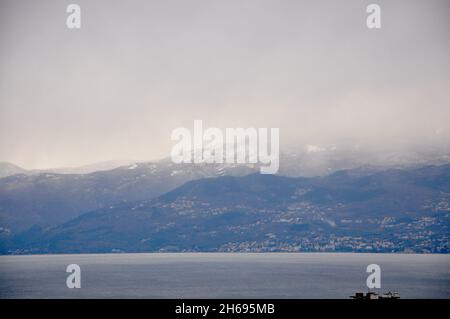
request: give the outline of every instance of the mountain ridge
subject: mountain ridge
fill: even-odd
[[[339,172],[324,177],[306,178],[294,178],[270,175],[253,174],[242,176],[222,176],[191,181],[153,199],[123,203],[84,214],[66,223],[30,234],[28,238],[17,238],[19,244],[12,244],[9,253],[114,252],[191,251],[309,251],[420,252],[449,253],[450,190],[450,164],[406,170],[388,170],[367,175],[356,170]]]

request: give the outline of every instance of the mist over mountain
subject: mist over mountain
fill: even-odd
[[[114,169],[119,167],[133,164],[139,162],[134,160],[109,160],[111,161],[106,161],[75,167],[52,168],[48,169],[35,170],[31,170],[31,173],[35,174],[46,173],[71,174],[87,174],[100,171],[105,171]]]
[[[426,148],[400,149],[377,149],[369,150],[365,147],[360,145],[330,144],[321,145],[311,144],[305,144],[299,146],[285,147],[280,150],[280,170],[279,174],[287,176],[321,176],[329,174],[338,170],[358,168],[363,166],[383,169],[388,168],[408,168],[429,165],[442,165],[450,162],[450,147],[434,146],[430,145]],[[7,162],[0,162],[0,178],[18,174],[37,175],[45,173],[68,174],[87,174],[102,171],[112,170],[124,166],[129,166],[134,164],[157,163],[165,163],[172,162],[168,156],[160,160],[152,161],[139,160],[111,160],[75,167],[60,167],[41,169],[26,169]]]
[[[2,2],[0,36],[6,49],[0,52],[0,102],[0,158],[26,168],[73,167],[108,159],[155,159],[167,156],[173,144],[169,136],[176,127],[192,130],[194,120],[202,120],[207,128],[280,128],[280,145],[311,144],[323,149],[327,145],[357,145],[367,151],[411,149],[418,151],[430,145],[443,149],[450,145],[449,109],[450,63],[448,56],[450,48],[450,3],[446,0],[425,1],[414,0],[382,1],[383,27],[378,30],[367,29],[367,3],[355,0],[344,3],[333,1],[310,2],[302,1],[203,1],[194,6],[186,1],[167,1],[156,4],[152,1],[132,1],[126,5],[111,5],[106,1],[87,1],[81,5],[89,18],[85,28],[69,33],[64,24],[64,8],[56,1],[6,1]]]
[[[41,169],[26,169],[18,166],[11,163],[5,162],[0,162],[0,178],[19,174],[28,175],[37,175],[46,173],[67,174],[87,174],[100,171],[112,170],[121,166],[132,165],[130,164],[138,163],[138,161],[132,160],[110,160],[112,161],[107,161],[90,164],[77,167],[64,167]]]
[[[6,162],[0,162],[0,178],[18,174],[25,174],[27,171],[24,169],[16,165]]]
[[[332,144],[328,145],[318,145],[308,144],[300,147],[294,147],[282,153],[280,159],[280,174],[286,176],[301,177],[324,176],[340,170],[365,167],[366,169],[381,170],[392,168],[404,169],[413,168],[429,165],[444,165],[450,163],[450,146],[447,148],[430,146],[426,148],[416,149],[389,149],[379,150],[377,149],[369,150],[365,147],[357,145],[348,146]]]

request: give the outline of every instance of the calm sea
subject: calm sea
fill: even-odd
[[[256,254],[201,253],[117,254],[13,256],[0,256],[0,298],[345,298],[357,291],[366,291],[367,265],[374,263],[381,266],[382,274],[381,280],[382,292],[393,291],[399,292],[402,298],[450,298],[450,255],[375,254],[283,253]],[[81,289],[67,289],[66,284],[66,266],[73,263],[78,264],[81,268]]]

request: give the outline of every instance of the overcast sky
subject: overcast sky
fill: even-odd
[[[202,119],[205,127],[279,127],[283,147],[304,145],[357,144],[371,149],[418,148],[432,144],[444,147],[450,145],[450,1],[368,1],[232,0],[84,1],[46,1],[0,0],[0,161],[9,161],[27,168],[41,168],[82,165],[99,161],[128,159],[147,160],[169,156],[171,147],[170,134],[175,127],[192,127],[194,119]],[[79,31],[66,28],[66,6],[74,2],[81,6],[82,27]],[[371,30],[366,27],[366,6],[374,2],[381,6],[382,29]]]

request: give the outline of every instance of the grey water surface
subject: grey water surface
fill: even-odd
[[[101,254],[0,256],[0,298],[346,298],[358,291],[366,291],[367,265],[374,263],[380,265],[382,271],[380,292],[394,291],[399,292],[402,298],[450,298],[450,255],[327,253],[153,253],[149,254]],[[66,285],[66,267],[70,264],[78,264],[81,268],[81,289],[69,289]]]

